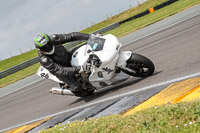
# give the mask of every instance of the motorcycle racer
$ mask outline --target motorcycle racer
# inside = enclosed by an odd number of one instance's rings
[[[69,89],[73,92],[77,92],[81,90],[81,83],[78,82],[76,76],[75,78],[75,74],[78,74],[80,70],[80,67],[72,67],[70,63],[73,52],[73,50],[65,49],[63,45],[62,44],[73,41],[80,40],[88,40],[90,35],[88,34],[77,32],[71,32],[73,33],[63,34],[54,34],[50,36],[46,34],[42,33],[38,35],[34,38],[35,47],[37,47],[39,60],[42,66],[46,68],[51,73],[57,77],[60,80],[66,83],[70,87]]]

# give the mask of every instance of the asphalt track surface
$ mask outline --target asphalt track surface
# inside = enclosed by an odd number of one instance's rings
[[[136,53],[141,54],[147,57],[153,61],[156,67],[156,71],[154,75],[150,77],[144,79],[136,78],[132,78],[128,81],[120,85],[99,90],[92,96],[84,98],[80,98],[72,96],[53,95],[49,93],[49,89],[54,86],[57,86],[57,83],[49,80],[42,80],[29,86],[27,86],[13,93],[0,97],[0,130],[14,126],[23,123],[44,117],[49,115],[67,110],[93,102],[99,101],[103,99],[115,96],[135,90],[149,86],[181,77],[193,74],[200,72],[200,14],[197,13],[200,11],[199,5],[198,7],[191,9],[186,12],[191,12],[189,19],[187,19],[187,13],[177,14],[177,16],[182,16],[179,20],[184,20],[176,23],[178,17],[172,17],[162,21],[161,23],[169,26],[161,28],[158,32],[152,33],[157,30],[154,30],[147,35],[144,31],[139,32],[145,37],[138,39],[139,37],[135,38],[134,33],[127,36],[120,40],[124,43],[129,43],[123,47],[123,50],[130,50]],[[149,27],[151,29],[155,28],[155,24]],[[169,20],[167,24],[164,23]],[[136,39],[136,41],[132,41]]]

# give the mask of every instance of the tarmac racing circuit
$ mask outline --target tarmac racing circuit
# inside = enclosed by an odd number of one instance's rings
[[[91,96],[85,98],[81,98],[73,96],[59,95],[54,95],[49,93],[49,89],[54,86],[58,86],[57,83],[46,79],[40,80],[34,83],[23,83],[22,87],[18,88],[13,92],[7,92],[3,95],[1,91],[5,88],[1,88],[0,93],[0,131],[6,129],[13,128],[17,125],[21,126],[29,121],[40,120],[40,118],[46,118],[55,114],[61,114],[68,111],[90,106],[109,102],[115,99],[119,99],[128,96],[135,95],[140,92],[144,91],[140,96],[141,100],[136,103],[137,99],[133,100],[135,106],[141,103],[138,102],[147,100],[149,97],[144,96],[150,93],[154,95],[168,86],[175,82],[198,76],[200,76],[200,5],[191,8],[163,20],[119,39],[123,45],[123,50],[131,50],[131,51],[145,56],[152,60],[155,65],[155,72],[153,76],[144,79],[133,77],[127,81],[118,85],[105,88],[97,91]]]

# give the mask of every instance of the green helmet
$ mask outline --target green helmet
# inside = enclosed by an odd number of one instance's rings
[[[50,41],[50,37],[46,34],[42,33],[38,35],[34,38],[35,47],[43,53],[46,54],[53,54],[54,52],[54,47],[52,43]]]

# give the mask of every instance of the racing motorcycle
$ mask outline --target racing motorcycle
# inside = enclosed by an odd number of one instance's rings
[[[88,96],[93,94],[95,90],[103,88],[107,86],[118,84],[130,78],[130,76],[141,77],[147,77],[153,74],[155,67],[151,60],[139,54],[133,53],[130,51],[121,51],[122,44],[119,41],[113,34],[109,34],[107,35],[98,36],[94,35],[91,35],[88,40],[87,44],[80,47],[73,53],[71,61],[72,66],[77,66],[81,67],[81,73],[75,76],[79,79],[78,80],[82,85],[82,90],[78,92],[71,92],[68,85],[49,72],[48,70],[41,66],[38,70],[37,74],[41,77],[45,77],[46,79],[50,79],[59,83],[60,87],[54,87],[50,89],[50,93],[57,94],[75,95],[76,96],[83,97]]]

